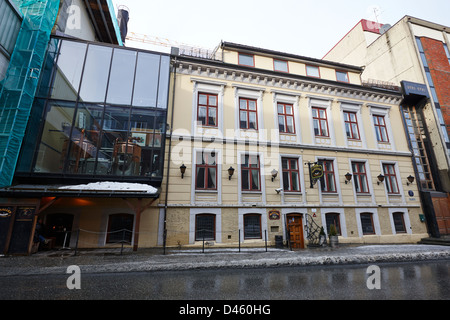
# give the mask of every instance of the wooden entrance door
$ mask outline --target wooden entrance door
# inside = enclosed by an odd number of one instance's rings
[[[440,235],[450,235],[450,198],[449,193],[440,197],[434,196],[432,198],[433,205],[438,226]]]
[[[302,215],[298,214],[287,215],[287,223],[291,249],[303,249],[304,247],[303,226],[302,219]]]

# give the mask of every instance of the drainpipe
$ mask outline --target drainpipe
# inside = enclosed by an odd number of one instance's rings
[[[167,216],[168,200],[168,190],[169,184],[171,156],[172,136],[173,131],[174,111],[175,94],[176,84],[176,68],[177,58],[175,55],[173,66],[173,70],[174,76],[173,81],[172,104],[171,111],[170,134],[169,146],[168,151],[167,177],[166,182],[165,198],[164,211],[164,216],[163,239],[163,243],[164,253],[165,255],[167,234],[166,225]]]

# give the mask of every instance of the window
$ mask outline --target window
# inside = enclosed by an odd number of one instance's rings
[[[254,57],[255,56],[246,54],[240,53],[239,54],[239,62],[238,60],[239,65],[250,66],[250,67],[254,67]]]
[[[197,216],[196,214],[195,239],[196,241],[207,240],[215,240],[215,215],[213,214],[198,214]]]
[[[251,129],[258,130],[257,111],[257,101],[253,99],[241,98],[239,99],[240,111],[240,128],[243,129]]]
[[[337,81],[342,82],[347,82],[347,83],[349,82],[348,73],[343,71],[336,71],[336,77]]]
[[[255,155],[245,155],[244,160],[241,166],[242,186],[242,191],[261,191],[260,174],[260,165],[259,156]]]
[[[315,136],[329,137],[329,133],[327,119],[327,113],[326,109],[314,107],[312,108],[313,118],[313,124]]]
[[[373,223],[373,214],[371,213],[361,213],[360,216],[361,225],[362,229],[363,235],[370,235],[375,234],[375,231]]]
[[[393,220],[396,233],[406,233],[406,229],[404,221],[404,214],[401,212],[396,212],[394,213],[393,214]]]
[[[330,227],[333,223],[335,225],[336,229],[338,235],[342,235],[341,232],[339,214],[337,213],[326,213],[325,217],[326,219],[326,224],[328,235],[330,231]]]
[[[307,64],[306,68],[306,72],[307,76],[320,78],[320,74],[319,67],[315,66],[308,66]]]
[[[280,133],[295,133],[294,116],[294,109],[292,104],[277,103],[278,116],[278,120],[279,128]]]
[[[376,133],[377,141],[380,142],[389,142],[389,139],[386,127],[385,118],[384,116],[378,115],[373,115],[373,119]]]
[[[217,105],[218,100],[217,95],[213,94],[199,93],[198,98],[198,116],[197,120],[202,124],[200,125],[206,126],[217,127],[218,103]]]
[[[245,214],[244,217],[244,239],[260,239],[262,238],[261,227],[261,215],[259,214]]]
[[[217,190],[217,170],[216,153],[214,152],[209,153],[205,152],[198,153],[196,168],[196,190]]]
[[[446,55],[449,63],[450,65],[450,52],[448,47],[447,44],[444,43],[444,45],[443,43],[444,49],[446,53]]]
[[[344,117],[346,134],[348,139],[359,140],[360,140],[359,128],[358,125],[357,118],[357,114],[353,112],[344,111]]]
[[[278,60],[274,59],[274,69],[275,71],[284,72],[289,72],[288,67],[288,62],[283,60]]]
[[[283,184],[283,188],[285,192],[297,192],[301,191],[300,185],[298,159],[288,158],[282,158],[282,172]]]
[[[133,226],[134,216],[130,214],[113,214],[109,216],[106,244],[107,243],[117,243],[126,242],[131,243],[132,239]]]
[[[383,171],[385,176],[386,182],[386,186],[389,194],[399,194],[399,190],[396,175],[395,169],[395,165],[393,164],[383,164]]]
[[[318,163],[323,166],[324,175],[323,176],[320,180],[321,187],[321,191],[325,193],[334,193],[336,192],[336,188],[335,177],[333,161],[331,160],[319,160]]]
[[[357,193],[369,193],[367,177],[365,167],[365,163],[361,162],[352,162],[353,179],[354,181],[355,188]]]

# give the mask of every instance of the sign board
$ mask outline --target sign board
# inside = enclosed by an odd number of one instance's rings
[[[401,82],[403,93],[406,96],[413,95],[424,96],[429,98],[429,95],[428,90],[426,85],[412,82],[404,81]]]
[[[323,171],[323,167],[324,166],[317,164],[311,167],[311,178],[316,180],[322,178],[324,173]]]
[[[269,219],[272,220],[280,220],[280,215],[281,217],[280,211],[276,210],[270,210],[269,213]]]

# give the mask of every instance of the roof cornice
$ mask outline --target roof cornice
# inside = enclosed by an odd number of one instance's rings
[[[322,79],[318,79],[292,74],[288,74],[267,70],[229,64],[217,61],[181,56],[177,56],[174,62],[176,65],[176,73],[190,75],[194,77],[207,77],[211,80],[220,81],[232,81],[255,86],[287,90],[295,90],[307,94],[321,94],[330,96],[330,99],[339,98],[352,98],[374,103],[400,104],[402,97],[401,92],[380,89]]]

